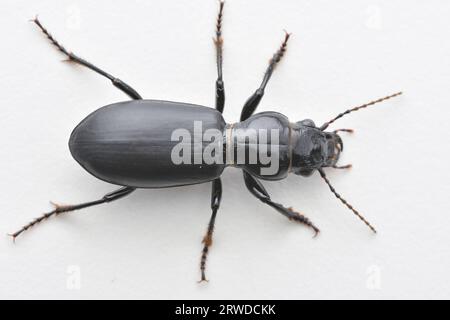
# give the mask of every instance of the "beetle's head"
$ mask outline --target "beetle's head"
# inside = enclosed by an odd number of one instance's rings
[[[356,210],[343,198],[339,195],[331,184],[326,175],[323,167],[345,168],[349,168],[351,165],[341,166],[337,166],[336,164],[343,149],[343,142],[337,132],[351,132],[354,130],[348,129],[338,129],[331,132],[325,131],[330,124],[350,113],[367,107],[400,95],[401,91],[396,93],[347,110],[341,113],[318,128],[312,120],[306,119],[293,124],[291,122],[290,131],[290,148],[291,153],[290,164],[292,170],[296,175],[308,176],[317,170],[322,178],[328,186],[330,190],[334,195],[369,227],[372,231],[376,233],[375,228]]]
[[[352,129],[340,129],[330,132],[325,132],[328,126],[345,115],[392,98],[402,94],[402,92],[398,92],[393,94],[370,102],[347,110],[339,114],[335,117],[318,128],[311,119],[306,119],[292,124],[292,132],[291,139],[292,154],[291,165],[292,171],[296,174],[304,176],[309,176],[317,169],[320,173],[322,167],[337,167],[336,164],[343,149],[343,143],[341,137],[336,133],[341,131],[348,132],[352,132]],[[351,165],[346,165],[339,168],[347,168]]]
[[[343,144],[342,140],[338,134],[334,132],[325,132],[316,127],[312,120],[306,119],[293,124],[292,167],[294,173],[303,176],[309,176],[317,169],[324,167],[328,167],[336,165],[340,155],[340,153],[343,149]]]

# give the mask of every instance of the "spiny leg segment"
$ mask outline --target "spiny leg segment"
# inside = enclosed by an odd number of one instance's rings
[[[136,188],[128,187],[123,187],[119,189],[107,194],[100,199],[94,201],[73,205],[61,205],[51,202],[54,206],[54,210],[44,214],[40,217],[36,218],[27,224],[17,231],[9,235],[13,238],[13,242],[21,234],[32,227],[49,218],[54,215],[58,215],[65,212],[70,212],[97,205],[110,202],[119,199],[128,195],[133,192]]]
[[[246,102],[241,112],[240,120],[243,121],[250,117],[254,112],[259,104],[264,95],[265,89],[267,84],[271,77],[276,66],[280,62],[284,55],[286,51],[287,47],[287,43],[289,39],[291,34],[285,32],[285,37],[279,49],[273,56],[270,60],[267,68],[262,82],[259,88],[255,92]]]
[[[220,1],[219,12],[217,17],[216,30],[216,35],[213,40],[215,45],[216,51],[216,58],[217,70],[218,76],[216,82],[216,99],[215,106],[218,111],[222,113],[224,108],[225,100],[225,91],[224,86],[222,69],[223,59],[223,48],[222,25],[223,13],[224,5],[224,1]]]
[[[201,275],[201,279],[199,282],[207,281],[205,273],[207,257],[209,252],[209,249],[212,244],[213,238],[212,239],[214,229],[215,221],[218,209],[219,209],[222,195],[222,185],[219,177],[212,182],[211,204],[212,214],[208,226],[207,231],[204,237],[202,242],[204,245],[202,252],[200,264]]]
[[[244,178],[246,186],[251,193],[257,198],[264,203],[270,206],[286,217],[290,220],[303,224],[313,229],[315,233],[314,237],[316,237],[320,231],[307,217],[296,211],[291,208],[287,208],[280,204],[273,202],[261,182],[245,171],[243,171]]]
[[[205,236],[202,241],[203,245],[202,253],[200,262],[201,278],[200,282],[207,281],[205,272],[206,268],[206,263],[210,247],[212,244],[215,221],[218,209],[219,210],[222,193],[222,185],[219,177],[212,182],[211,191],[211,207],[212,213]],[[222,69],[223,55],[222,21],[223,19],[224,1],[219,1],[219,10],[216,25],[216,35],[214,39],[213,38],[216,50],[216,59],[218,76],[216,82],[216,109],[222,113],[224,108],[225,99],[225,95],[223,77]]]
[[[30,21],[34,22],[47,37],[54,46],[61,52],[68,57],[68,61],[74,62],[84,66],[105,77],[111,80],[112,84],[131,98],[137,100],[142,99],[142,97],[138,94],[136,90],[121,80],[113,76],[101,69],[87,61],[79,57],[73,53],[69,51],[57,41],[41,23],[37,16]]]

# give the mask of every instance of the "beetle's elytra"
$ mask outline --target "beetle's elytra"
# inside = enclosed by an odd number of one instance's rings
[[[51,216],[113,201],[126,196],[138,188],[162,188],[212,182],[211,203],[212,215],[203,241],[204,245],[200,263],[201,281],[206,281],[205,268],[208,251],[212,243],[212,236],[217,212],[221,203],[222,187],[220,177],[226,166],[242,169],[246,188],[257,198],[291,220],[299,222],[311,228],[316,234],[320,231],[308,218],[296,211],[273,201],[259,180],[277,180],[285,178],[289,173],[306,176],[318,171],[334,195],[376,233],[374,227],[357,211],[335,191],[325,174],[324,168],[345,169],[352,165],[338,166],[338,161],[344,145],[338,132],[352,132],[351,128],[325,131],[333,122],[347,114],[399,95],[399,92],[345,111],[321,126],[317,126],[310,119],[292,122],[285,116],[276,112],[254,113],[261,100],[272,73],[285,54],[290,34],[286,33],[283,42],[270,61],[261,84],[243,106],[239,123],[226,123],[222,115],[225,102],[225,93],[222,72],[222,23],[224,3],[220,2],[214,41],[216,52],[217,71],[215,108],[184,103],[158,100],[144,100],[131,86],[64,48],[47,30],[36,17],[33,21],[48,38],[70,61],[84,66],[110,80],[114,86],[129,96],[131,100],[112,104],[98,109],[80,122],[73,131],[69,140],[70,151],[75,160],[90,173],[101,180],[120,186],[120,188],[94,201],[73,205],[55,205],[55,209],[34,220],[11,235],[14,239],[24,231]],[[209,150],[213,161],[202,158]],[[178,140],[184,133],[190,140]],[[201,125],[200,136],[197,131],[197,124]],[[174,156],[180,156],[182,161],[174,160]],[[193,150],[192,155],[184,153]],[[252,136],[253,131],[259,135]],[[202,140],[206,135],[210,138]],[[178,147],[182,152],[177,153]],[[240,155],[244,155],[243,162]]]

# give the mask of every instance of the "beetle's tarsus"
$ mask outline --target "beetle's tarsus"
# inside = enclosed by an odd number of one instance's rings
[[[11,237],[14,244],[16,243],[16,239],[17,235],[15,233],[13,234],[8,233],[7,236]]]
[[[269,64],[266,69],[262,82],[258,89],[249,97],[242,108],[240,117],[240,121],[243,121],[247,119],[254,113],[263,97],[266,86],[272,75],[276,67],[281,60],[285,54],[287,49],[287,44],[291,34],[285,31],[285,36],[283,41],[280,47],[270,59]]]
[[[66,211],[71,210],[69,209],[73,206],[59,204],[55,202],[51,201],[50,200],[50,204],[54,207],[55,214],[58,214],[63,212]]]
[[[208,283],[209,282],[208,278],[207,280],[203,274],[201,279],[196,282],[198,283],[202,283],[204,282]]]
[[[212,181],[211,204],[212,213],[211,216],[206,233],[202,240],[203,246],[200,262],[200,268],[202,276],[200,281],[207,281],[205,276],[206,264],[208,256],[210,246],[212,245],[213,240],[213,236],[215,221],[218,209],[219,209],[221,200],[222,192],[222,186],[220,178],[218,178]]]
[[[76,63],[82,65],[103,76],[114,82],[116,78],[111,75],[110,74],[78,56],[72,52],[68,50],[54,38],[48,30],[47,30],[36,17],[33,21],[45,35],[56,48],[67,57],[67,62],[71,62]],[[126,94],[130,97],[135,100],[143,99],[132,87],[125,83],[121,81],[121,85],[114,84],[117,88]]]
[[[15,239],[21,234],[40,222],[49,218],[53,215],[58,214],[64,211],[62,211],[61,207],[55,207],[55,209],[38,217],[34,219],[24,226],[19,230],[14,233],[10,234],[11,238],[12,236],[15,243]]]
[[[49,218],[54,215],[58,215],[65,212],[69,212],[82,209],[93,206],[113,201],[121,198],[133,192],[136,188],[128,187],[122,187],[106,195],[101,199],[74,205],[63,205],[50,201],[51,205],[54,206],[54,210],[46,213],[34,219],[30,222],[24,226],[18,231],[12,234],[13,237],[17,237],[22,233],[35,225]]]
[[[269,63],[271,64],[274,69],[278,62],[280,62],[283,57],[285,53],[287,48],[287,44],[289,39],[291,35],[291,33],[289,33],[285,30],[283,30],[285,33],[285,37],[279,49],[273,56]]]
[[[30,22],[36,23],[37,20],[38,22],[38,14],[36,14],[35,17],[28,20]]]
[[[290,207],[286,209],[290,212],[289,219],[290,220],[300,223],[301,223],[311,228],[315,233],[313,237],[314,239],[318,235],[320,231],[307,217],[300,213],[296,211],[291,207]]]
[[[290,36],[293,34],[289,32],[285,29],[282,30],[284,31],[286,36]]]
[[[200,283],[205,282],[210,282],[208,281],[210,280],[206,279],[206,275],[204,271],[205,270],[202,270],[201,275],[201,279],[196,282]]]
[[[224,86],[222,66],[223,62],[223,48],[222,25],[224,5],[224,1],[219,1],[219,11],[217,17],[216,24],[215,37],[213,37],[213,41],[215,46],[216,52],[217,79],[215,89],[215,109],[222,113],[224,108],[225,100],[225,91]]]

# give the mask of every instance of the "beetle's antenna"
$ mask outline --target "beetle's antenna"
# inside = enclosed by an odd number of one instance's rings
[[[375,233],[377,233],[377,232],[373,226],[355,209],[344,199],[338,194],[327,178],[324,171],[322,169],[318,169],[319,172],[321,176],[327,184],[332,193],[346,206],[357,216]]]
[[[345,115],[350,113],[367,107],[381,102],[392,98],[398,96],[402,94],[402,92],[398,92],[391,95],[375,100],[363,105],[346,110],[346,111],[339,114],[334,118],[331,120],[323,124],[320,128],[320,130],[324,130],[332,123]]]

